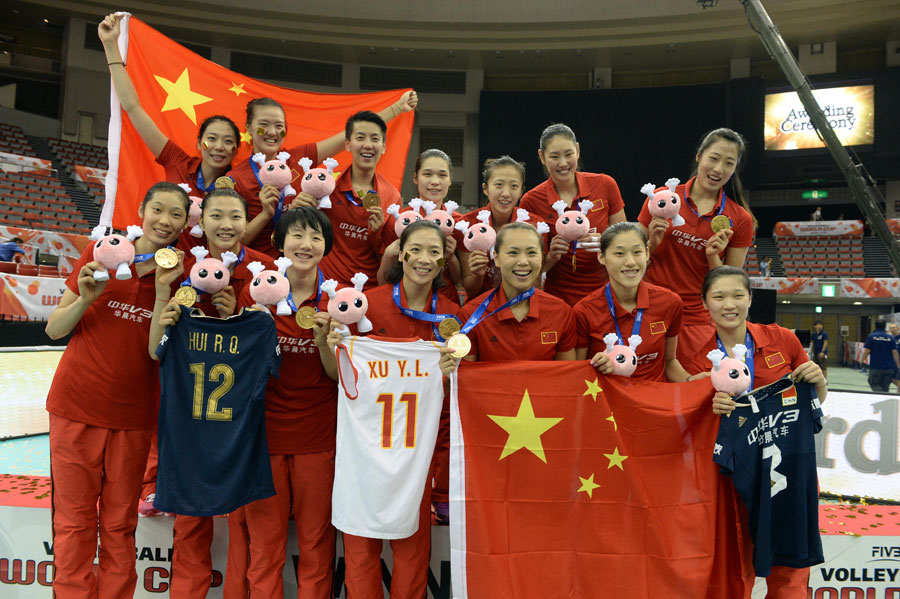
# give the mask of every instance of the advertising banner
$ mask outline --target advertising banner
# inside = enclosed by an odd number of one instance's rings
[[[860,298],[858,297],[869,298],[900,297],[900,279],[896,278],[858,278],[854,279],[841,279],[840,297],[845,297]]]
[[[8,172],[26,172],[39,173],[49,175],[52,171],[52,165],[51,161],[29,156],[23,156],[4,152],[0,152],[0,170]]]
[[[38,320],[46,320],[52,311],[59,303],[66,288],[64,279],[56,277],[40,277],[24,276],[4,273],[0,278],[0,314],[7,316],[15,316]]]
[[[27,250],[22,259],[23,263],[34,264],[35,249],[42,253],[59,255],[59,267],[61,271],[70,272],[90,242],[89,236],[74,234],[50,232],[18,227],[0,225],[0,238],[7,239],[17,236],[23,240],[22,246]]]
[[[818,279],[807,277],[751,277],[751,289],[766,289],[775,290],[780,294],[819,294],[819,284]]]
[[[863,220],[840,220],[838,221],[785,221],[776,223],[773,233],[775,237],[792,236],[863,236]]]

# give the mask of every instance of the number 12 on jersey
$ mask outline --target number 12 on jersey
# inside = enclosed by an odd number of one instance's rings
[[[399,398],[399,403],[406,404],[406,416],[404,448],[414,448],[416,440],[416,420],[418,393],[402,393]],[[375,401],[382,404],[382,449],[388,449],[392,448],[393,426],[394,393],[381,393]]]
[[[209,370],[209,382],[222,382],[209,395],[204,416],[203,410],[205,382],[205,363],[194,363],[189,365],[189,370],[194,376],[194,390],[192,415],[194,419],[203,419],[215,421],[232,421],[232,408],[218,409],[218,402],[224,395],[230,391],[234,383],[234,370],[226,364],[216,364]]]

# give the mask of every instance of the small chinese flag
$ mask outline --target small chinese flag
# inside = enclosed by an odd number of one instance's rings
[[[554,344],[558,342],[558,337],[556,331],[552,331],[548,332],[541,332],[541,344]]]

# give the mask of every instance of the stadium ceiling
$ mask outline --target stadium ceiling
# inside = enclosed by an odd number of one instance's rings
[[[717,6],[704,11],[695,0],[569,0],[559,3],[542,0],[465,0],[434,2],[335,0],[317,3],[273,0],[258,8],[241,0],[221,0],[214,2],[174,0],[103,2],[92,0],[11,0],[0,11],[4,22],[47,19],[62,24],[70,17],[98,20],[105,13],[124,9],[173,37],[189,42],[303,58],[401,67],[482,69],[493,72],[580,70],[601,67],[634,70],[726,64],[733,58],[767,59],[737,0],[720,0]],[[764,4],[790,46],[836,40],[840,52],[883,46],[886,41],[900,39],[900,3],[895,0],[766,0]]]

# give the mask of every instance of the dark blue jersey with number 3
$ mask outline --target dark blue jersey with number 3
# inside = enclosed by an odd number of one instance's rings
[[[822,412],[814,387],[806,383],[791,384],[789,379],[783,379],[753,391],[759,411],[739,405],[749,403],[746,396],[735,399],[739,406],[728,416],[722,415],[713,460],[721,466],[721,472],[731,476],[735,487],[745,504],[749,515],[749,527],[754,544],[753,562],[757,576],[768,576],[773,565],[801,568],[824,562],[818,519],[818,490],[814,436],[821,428]]]
[[[280,355],[274,320],[266,312],[247,310],[226,319],[207,317],[182,305],[180,322],[166,330],[156,351],[160,364],[161,395],[158,432],[159,466],[154,506],[161,511],[194,516],[208,516],[228,513],[243,505],[275,494],[273,484],[265,429],[264,408],[265,387],[270,374],[278,374]]]

